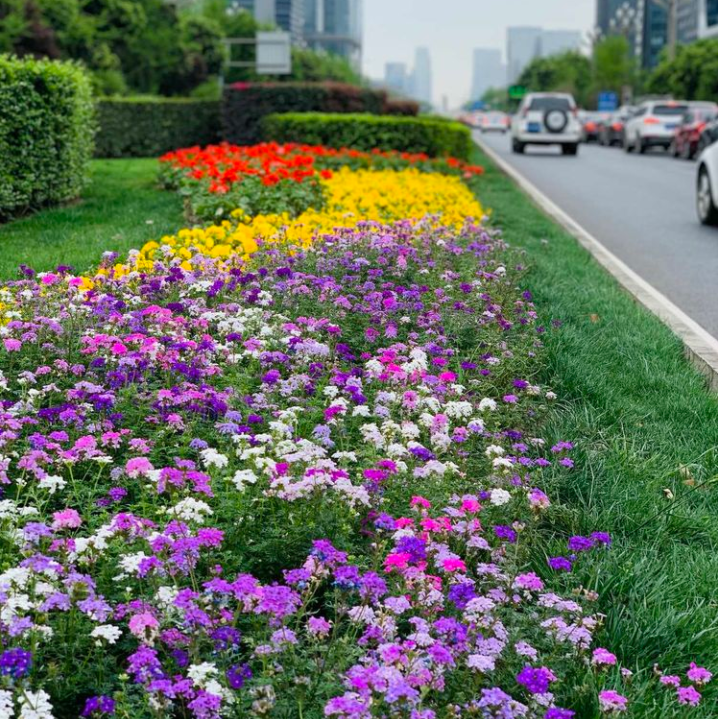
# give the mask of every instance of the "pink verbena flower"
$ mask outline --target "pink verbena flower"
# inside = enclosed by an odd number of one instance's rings
[[[67,528],[78,528],[82,523],[82,519],[76,510],[70,508],[53,513],[53,520],[52,527],[56,530]]]
[[[687,675],[689,680],[699,685],[707,684],[712,678],[713,674],[705,668],[697,666],[695,662],[691,662]]]
[[[607,713],[618,713],[625,712],[627,709],[628,702],[627,698],[613,690],[604,690],[599,693],[599,703],[601,711]]]
[[[680,677],[675,675],[665,675],[660,677],[659,682],[665,686],[670,686],[679,687],[681,682]]]
[[[616,656],[604,648],[599,647],[593,651],[592,658],[592,664],[597,665],[604,665],[611,666],[615,665],[617,660]]]
[[[692,686],[686,687],[677,687],[677,699],[680,704],[694,706],[698,706],[702,698],[700,693]]]

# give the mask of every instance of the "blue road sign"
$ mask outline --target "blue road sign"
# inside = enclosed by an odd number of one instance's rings
[[[597,108],[599,112],[610,112],[615,111],[618,107],[618,95],[614,92],[601,92],[598,97],[598,106]]]

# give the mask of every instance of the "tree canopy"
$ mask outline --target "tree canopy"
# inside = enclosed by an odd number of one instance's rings
[[[228,11],[226,0],[207,0],[182,6],[161,0],[0,0],[0,52],[56,59],[75,59],[85,64],[91,72],[96,91],[101,94],[143,94],[184,95],[201,93],[204,86],[215,83],[225,58],[224,38],[252,37],[260,27],[248,11]],[[345,59],[302,49],[293,49],[293,75],[273,79],[311,80],[324,79],[358,82],[359,76]],[[230,80],[252,80],[258,77],[250,70],[233,70]],[[247,46],[236,49],[246,59],[253,58],[253,50]]]
[[[648,80],[648,91],[656,93],[668,93],[677,98],[688,100],[718,100],[718,39],[708,38],[686,45],[679,45],[676,49],[676,57],[672,60],[665,55]]]

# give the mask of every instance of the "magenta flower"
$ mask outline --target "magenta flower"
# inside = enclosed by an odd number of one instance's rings
[[[598,694],[600,710],[605,713],[621,713],[627,711],[628,705],[628,699],[624,696],[612,690],[604,690]]]
[[[677,699],[680,704],[692,706],[694,707],[699,705],[702,697],[700,693],[692,686],[686,687],[677,687]]]
[[[713,675],[710,671],[703,667],[697,666],[696,662],[691,662],[687,674],[689,680],[699,685],[704,685],[711,681]]]

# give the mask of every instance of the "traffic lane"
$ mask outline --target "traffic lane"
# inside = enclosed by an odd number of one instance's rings
[[[582,145],[578,157],[563,157],[557,147],[528,147],[525,155],[512,154],[509,136],[482,135],[483,140],[637,273],[659,290],[712,334],[718,338],[718,304],[715,299],[718,271],[718,231],[700,225],[695,215],[695,163],[674,159],[667,153],[655,149],[644,155],[627,154],[618,148]]]

